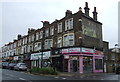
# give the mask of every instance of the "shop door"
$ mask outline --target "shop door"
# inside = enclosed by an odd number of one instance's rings
[[[70,63],[70,72],[77,72],[78,70],[78,60],[71,60]]]
[[[83,69],[84,73],[91,73],[92,71],[92,57],[83,57]]]
[[[65,59],[64,62],[64,72],[68,72],[68,59]]]

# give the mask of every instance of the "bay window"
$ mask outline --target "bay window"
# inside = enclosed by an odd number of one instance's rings
[[[53,40],[51,39],[46,39],[44,43],[45,44],[44,48],[47,49],[51,49],[49,48],[53,47]]]
[[[74,44],[74,34],[72,33],[73,34],[69,33],[71,34],[67,34],[63,36],[63,45],[66,46],[73,46]]]
[[[39,33],[37,31],[36,35],[36,39],[37,41],[39,37]]]
[[[43,37],[43,31],[40,31],[40,39],[44,38]]]
[[[41,48],[41,42],[36,42],[34,47],[35,51],[39,51]]]
[[[62,37],[59,37],[58,40],[57,44],[59,44],[56,46],[61,47],[62,47]]]

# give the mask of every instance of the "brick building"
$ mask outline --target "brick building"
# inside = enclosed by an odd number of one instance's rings
[[[11,45],[14,46],[11,48],[13,55],[13,61],[9,61],[12,62],[25,62],[28,66],[29,68],[34,67],[38,67],[45,66],[51,62],[52,66],[53,67],[57,70],[59,71],[76,72],[84,73],[89,72],[103,72],[103,49],[102,30],[102,23],[97,20],[97,14],[96,7],[94,7],[93,16],[93,18],[89,16],[89,9],[88,4],[86,1],[84,11],[85,9],[85,13],[82,12],[82,8],[80,7],[78,12],[77,12],[73,14],[72,11],[68,10],[65,13],[65,17],[59,20],[55,20],[54,22],[50,23],[47,21],[42,21],[43,25],[43,27],[39,29],[28,29],[28,34],[24,36],[18,35],[18,36],[17,40],[14,40]],[[9,54],[10,52],[8,46],[3,46],[3,59],[9,57],[10,57],[10,55],[6,55],[8,51]]]

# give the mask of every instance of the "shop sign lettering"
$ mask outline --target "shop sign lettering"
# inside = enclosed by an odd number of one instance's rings
[[[79,53],[80,52],[80,48],[69,48],[69,53],[74,53],[78,52]]]
[[[82,53],[94,54],[94,49],[84,48],[82,48]]]

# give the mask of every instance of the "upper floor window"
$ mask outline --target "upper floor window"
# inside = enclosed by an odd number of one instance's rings
[[[50,27],[50,35],[53,35],[54,33],[54,26]]]
[[[34,41],[34,34],[32,34],[32,41]]]
[[[73,46],[74,44],[74,34],[73,33],[71,34],[64,35],[63,40],[64,47],[65,46]]]
[[[64,38],[64,46],[68,46],[69,45],[68,40],[68,35],[65,35]]]
[[[44,38],[43,37],[43,31],[40,31],[40,39]]]
[[[51,39],[46,39],[44,43],[45,44],[44,48],[47,49],[51,49],[49,48],[53,47],[53,40]]]
[[[73,18],[66,20],[65,23],[65,31],[73,28]]]
[[[46,29],[45,32],[45,37],[48,37],[49,35],[49,29]]]
[[[62,32],[62,23],[59,23],[58,26],[58,33]]]
[[[37,32],[36,32],[36,39],[37,41],[39,37],[39,33]]]
[[[74,42],[74,36],[75,35],[71,34],[69,36],[69,46],[73,46]]]
[[[58,47],[62,47],[62,37],[59,37],[58,40],[57,45]]]
[[[29,42],[31,42],[31,36],[29,36]]]
[[[35,45],[35,51],[37,51],[41,49],[41,42],[36,42]]]

